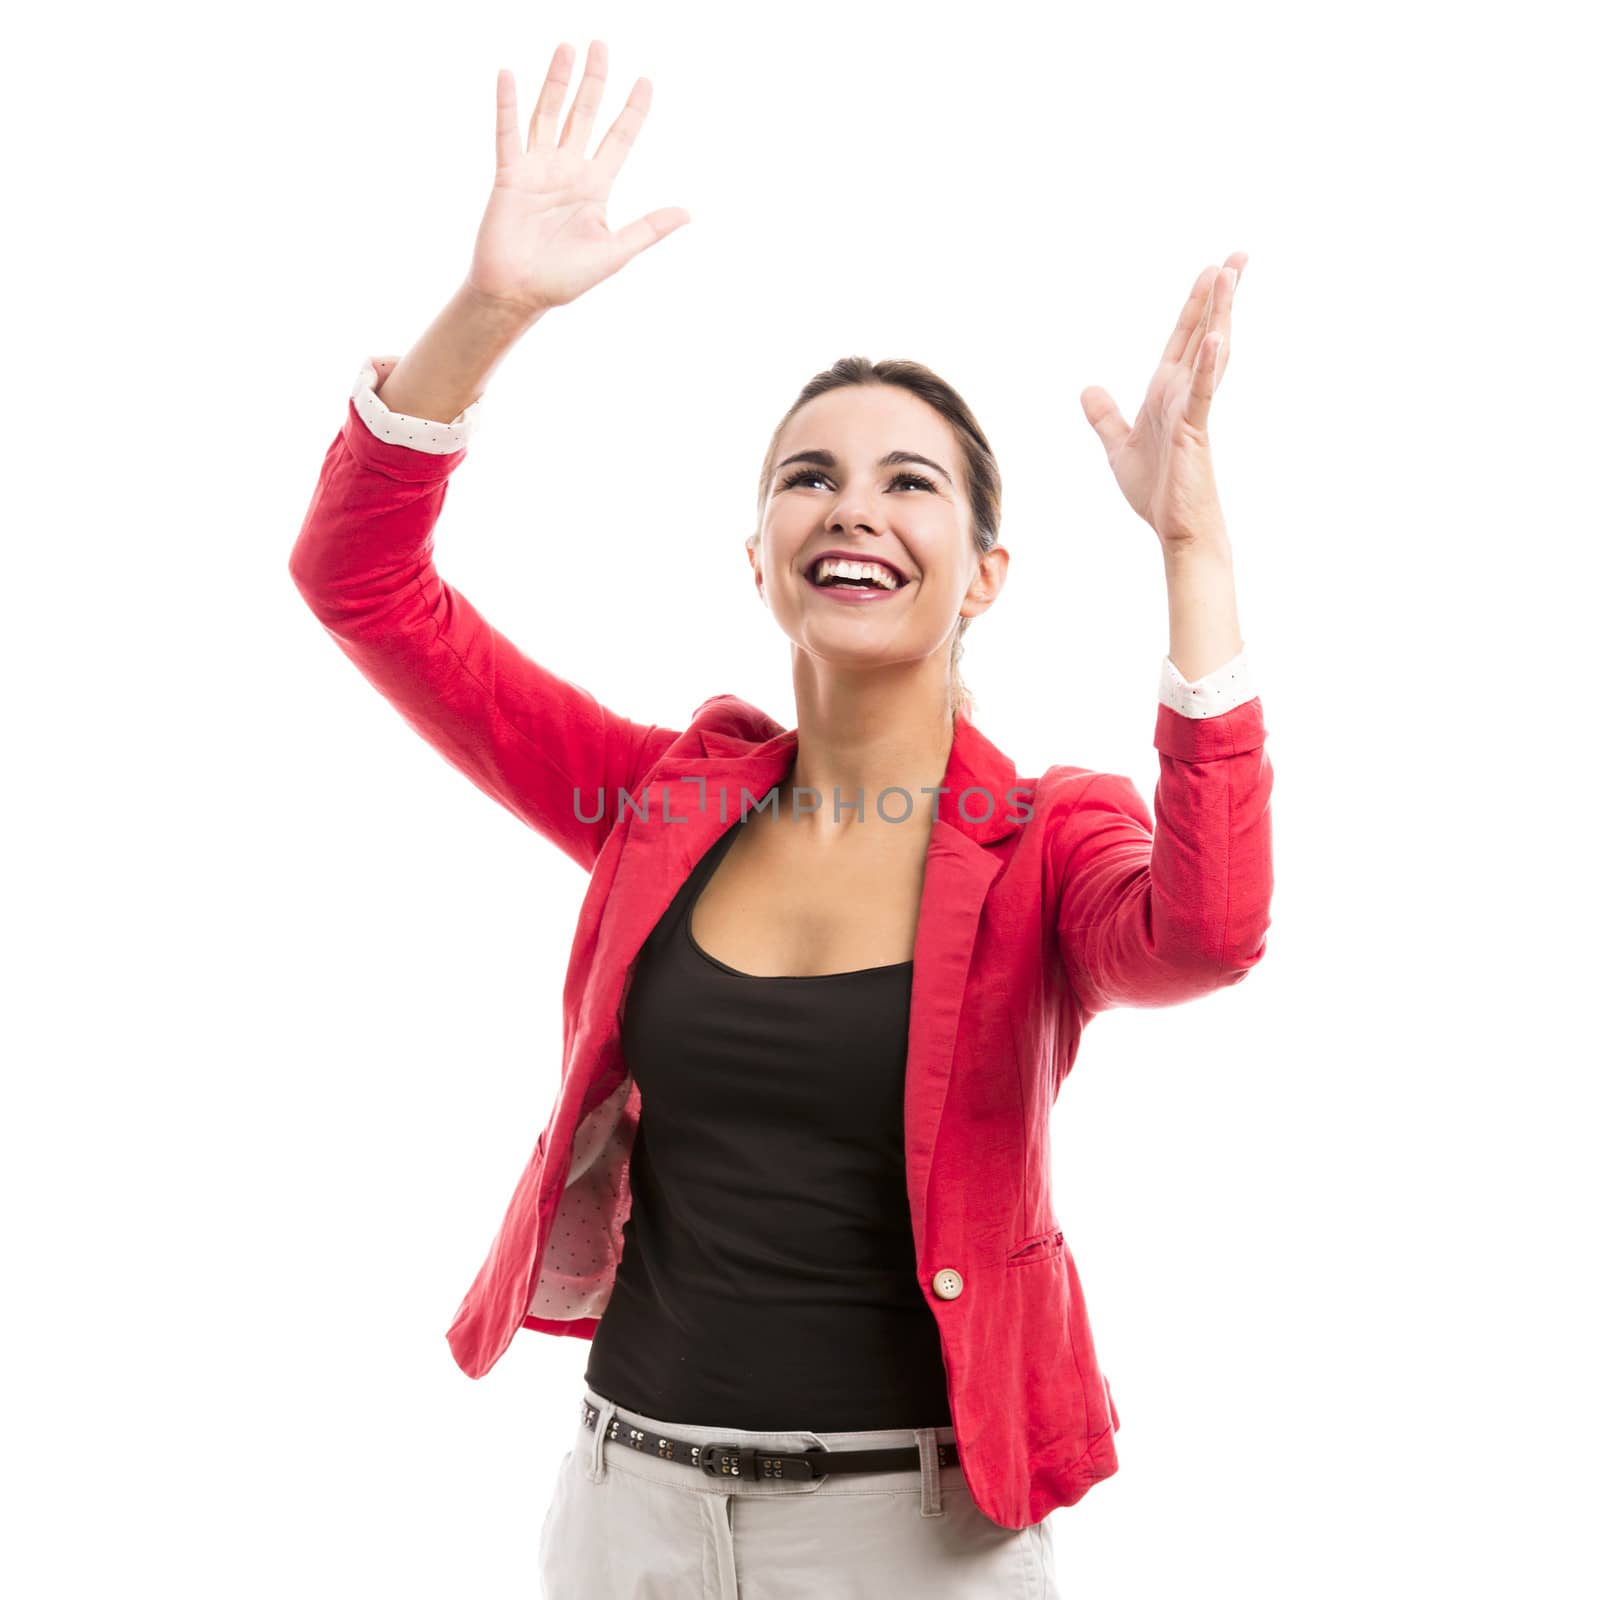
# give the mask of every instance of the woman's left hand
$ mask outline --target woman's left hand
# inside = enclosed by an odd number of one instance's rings
[[[1192,288],[1132,427],[1127,424],[1106,389],[1091,385],[1079,396],[1086,415],[1103,443],[1119,486],[1133,509],[1152,526],[1165,549],[1208,540],[1226,540],[1226,531],[1216,490],[1207,427],[1210,404],[1226,366],[1234,288],[1248,256],[1236,251],[1220,269],[1205,267]]]

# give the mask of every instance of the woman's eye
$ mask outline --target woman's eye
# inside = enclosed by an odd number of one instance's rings
[[[816,469],[803,469],[792,474],[782,482],[782,487],[786,489],[804,482],[821,481],[824,475]],[[909,482],[929,491],[935,491],[935,486],[931,481],[920,475],[911,473],[899,473],[892,479],[891,483]]]

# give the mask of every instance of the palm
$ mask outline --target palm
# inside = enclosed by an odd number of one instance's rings
[[[1132,426],[1127,425],[1107,391],[1094,386],[1083,391],[1081,399],[1086,415],[1103,442],[1116,482],[1131,506],[1166,542],[1220,527],[1221,518],[1207,430],[1210,402],[1227,362],[1227,338],[1234,286],[1226,275],[1231,268],[1235,282],[1248,256],[1238,251],[1219,272],[1207,267],[1194,284]]]
[[[606,224],[607,185],[589,162],[560,149],[527,151],[514,164],[498,173],[479,232],[472,276],[481,292],[515,299],[519,290],[539,285],[552,304],[565,304],[617,267],[618,237]]]
[[[558,143],[555,126],[569,81],[567,45],[557,48],[531,122],[527,146],[522,144],[513,77],[503,70],[498,83],[496,139],[497,166],[493,189],[479,229],[468,284],[486,296],[534,309],[566,304],[690,218],[681,207],[652,211],[621,230],[611,230],[605,216],[611,186],[648,110],[652,91],[648,79],[637,80],[630,98],[591,158],[583,154],[605,84],[606,46],[592,42],[587,68]]]

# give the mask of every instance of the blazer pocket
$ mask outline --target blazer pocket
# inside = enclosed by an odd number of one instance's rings
[[[1052,1259],[1060,1254],[1064,1246],[1064,1231],[1057,1228],[1044,1233],[1033,1236],[1017,1245],[1008,1253],[1006,1263],[1008,1267],[1023,1266]]]

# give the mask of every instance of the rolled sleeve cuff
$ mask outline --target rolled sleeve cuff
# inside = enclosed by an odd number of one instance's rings
[[[1180,675],[1169,654],[1162,663],[1158,695],[1160,702],[1185,717],[1200,718],[1221,715],[1255,697],[1257,693],[1245,651],[1241,650],[1237,655],[1200,679],[1191,682]]]
[[[448,423],[409,416],[389,409],[375,391],[399,360],[393,356],[372,356],[361,368],[350,394],[355,410],[375,438],[402,448],[433,454],[452,454],[465,448],[477,424],[482,398],[475,401]]]

